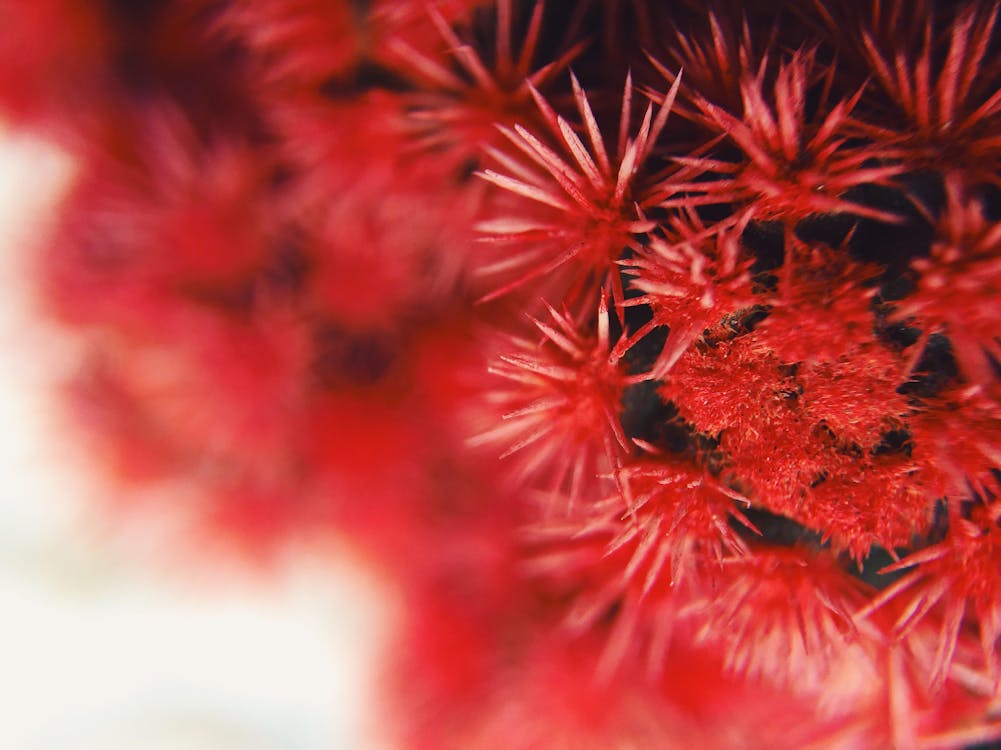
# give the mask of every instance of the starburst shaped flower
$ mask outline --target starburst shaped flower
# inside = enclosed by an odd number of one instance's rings
[[[874,77],[903,119],[899,126],[866,125],[861,128],[862,132],[891,143],[916,167],[935,167],[945,159],[953,170],[960,165],[966,172],[988,182],[998,183],[997,171],[1001,160],[1001,137],[997,134],[1001,121],[1001,90],[997,89],[998,64],[990,51],[995,39],[999,5],[995,2],[968,2],[960,5],[944,32],[933,31],[933,14],[923,15],[908,7],[907,14],[925,20],[923,39],[918,50],[908,49],[897,36],[878,39],[873,30],[864,30],[862,37]]]
[[[740,155],[734,162],[724,156],[700,155],[676,159],[705,179],[683,183],[673,178],[663,185],[664,207],[696,203],[713,204],[734,204],[739,207],[736,215],[744,219],[777,220],[794,223],[813,214],[847,213],[892,223],[899,219],[890,212],[861,204],[845,194],[863,185],[884,184],[903,170],[887,160],[888,152],[877,145],[852,144],[848,125],[863,90],[832,104],[834,68],[821,68],[813,51],[800,50],[779,66],[770,87],[763,66],[756,72],[746,72],[741,82],[743,113],[731,113],[702,97],[698,101],[698,107],[715,132],[736,147]],[[807,105],[812,96],[819,96],[818,104]]]
[[[901,561],[882,569],[885,574],[908,569],[906,574],[883,591],[857,614],[862,618],[892,603],[897,616],[893,632],[899,638],[905,638],[926,618],[933,618],[940,630],[929,682],[939,688],[948,676],[955,658],[961,631],[971,614],[977,623],[982,651],[982,664],[996,692],[1001,684],[1001,657],[998,650],[1001,630],[1001,503],[997,499],[997,483],[983,495],[971,497],[968,515],[954,510],[947,536],[943,541],[913,553]]]
[[[985,353],[997,361],[1001,361],[1001,230],[1001,224],[987,219],[984,203],[971,194],[955,174],[946,181],[946,205],[936,224],[936,233],[930,256],[915,259],[911,265],[918,275],[916,287],[900,304],[895,314],[900,320],[912,317],[922,325],[926,335],[940,331],[948,333],[965,376],[976,382],[990,382],[994,376]]]
[[[644,216],[641,206],[647,201],[649,185],[643,182],[641,169],[650,156],[664,128],[680,84],[680,75],[655,113],[652,105],[648,105],[638,130],[630,137],[633,91],[631,77],[627,77],[623,93],[615,151],[609,150],[588,97],[575,78],[571,78],[574,96],[588,146],[574,128],[532,89],[536,104],[552,138],[547,139],[519,125],[501,130],[521,157],[512,157],[494,149],[490,152],[503,170],[485,169],[482,178],[518,197],[507,213],[478,225],[490,243],[519,248],[515,257],[503,257],[483,268],[483,272],[503,271],[514,276],[489,293],[485,299],[494,299],[541,277],[557,274],[567,277],[570,288],[566,298],[577,303],[595,288],[606,288],[617,308],[625,299],[616,263],[626,248],[633,244],[635,236],[651,230],[655,225]]]
[[[610,312],[603,296],[593,330],[576,326],[569,311],[549,308],[549,320],[532,320],[543,340],[510,336],[505,337],[504,350],[489,371],[500,380],[498,386],[487,393],[493,419],[501,420],[474,439],[473,443],[506,446],[503,456],[518,456],[519,480],[545,490],[551,498],[563,496],[572,508],[603,485],[601,477],[617,469],[631,445],[622,428],[619,413],[622,394],[627,385],[645,377],[627,374],[622,359],[636,338],[624,336],[614,343],[611,339]]]

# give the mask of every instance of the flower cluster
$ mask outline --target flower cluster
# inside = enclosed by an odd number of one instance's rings
[[[997,0],[658,3],[651,0],[172,0],[141,2],[2,1],[0,112],[76,153],[80,173],[36,268],[51,313],[79,332],[88,354],[70,391],[77,414],[122,482],[161,487],[203,536],[267,556],[291,539],[349,538],[400,587],[406,615],[387,673],[388,705],[404,748],[957,748],[1001,738],[1001,22]]]

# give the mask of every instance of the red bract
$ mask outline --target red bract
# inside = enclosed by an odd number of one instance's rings
[[[624,572],[626,579],[631,578],[641,566],[647,569],[643,581],[643,592],[649,591],[662,575],[674,586],[690,575],[705,571],[731,557],[745,554],[749,551],[729,522],[735,521],[754,533],[754,525],[741,513],[740,506],[749,507],[750,501],[727,487],[703,469],[665,458],[659,461],[627,466],[622,473],[626,507],[618,510],[619,528],[609,546],[609,552],[632,542],[635,550]]]
[[[942,690],[931,692],[925,687],[927,662],[912,650],[900,644],[887,641],[876,653],[874,663],[878,676],[877,680],[863,678],[867,684],[857,683],[859,675],[845,675],[863,690],[854,710],[838,716],[812,738],[806,747],[845,750],[858,747],[878,747],[909,748],[915,747],[960,748],[969,743],[989,741],[997,736],[998,724],[980,719],[991,703],[980,691],[970,691],[966,685],[949,683]]]
[[[931,486],[938,494],[959,497],[964,497],[970,484],[979,494],[989,481],[991,469],[1001,465],[1001,393],[996,385],[989,389],[979,386],[949,389],[925,401],[908,420],[914,440],[915,457],[936,468],[941,475],[940,482]]]
[[[511,0],[496,0],[496,34],[492,69],[474,45],[464,43],[437,10],[430,6],[428,12],[444,44],[444,54],[430,57],[401,41],[391,47],[401,74],[413,79],[422,89],[413,97],[411,119],[420,136],[422,149],[455,152],[454,157],[459,162],[477,159],[484,149],[502,140],[497,126],[530,122],[533,114],[531,90],[541,88],[562,71],[583,49],[582,43],[572,46],[555,60],[533,69],[544,16],[544,3],[535,2],[525,30],[525,39],[516,55],[513,47],[515,22]]]
[[[316,90],[339,79],[351,79],[365,63],[391,60],[400,46],[411,50],[414,44],[425,51],[438,50],[440,41],[433,31],[431,13],[455,22],[483,0],[441,0],[433,4],[412,0],[378,0],[363,7],[347,0],[235,0],[224,6],[216,27],[239,39],[253,51],[258,74],[275,93],[291,90]]]
[[[878,0],[868,4],[847,0],[814,0],[806,4],[795,4],[791,9],[800,22],[816,28],[836,45],[840,56],[837,64],[842,70],[847,69],[860,84],[871,72],[869,50],[873,42],[883,49],[910,49],[920,44],[926,30],[928,20],[935,17],[935,0]]]
[[[589,633],[611,619],[613,623],[596,669],[598,678],[606,680],[639,657],[649,676],[663,675],[680,606],[707,586],[712,587],[726,560],[749,553],[747,546],[733,526],[739,525],[748,533],[758,533],[740,510],[750,502],[728,488],[698,464],[673,457],[658,455],[626,465],[618,474],[618,488],[612,495],[562,519],[545,521],[527,530],[536,551],[530,558],[530,570],[538,577],[576,592],[574,604],[563,621],[571,634]]]
[[[593,335],[579,331],[568,313],[549,309],[551,322],[533,321],[543,336],[542,345],[530,339],[511,337],[506,343],[509,348],[489,370],[507,382],[484,396],[496,411],[491,414],[491,422],[500,416],[501,424],[476,437],[474,443],[506,446],[503,456],[518,454],[520,478],[544,488],[554,496],[565,493],[568,502],[573,506],[585,495],[593,497],[593,488],[600,475],[617,468],[629,445],[619,421],[618,412],[623,390],[629,382],[637,380],[624,372],[620,362],[630,342],[621,339],[613,348],[609,336],[609,312],[603,297]]]
[[[959,166],[970,175],[988,182],[998,183],[997,171],[1001,158],[1001,138],[998,133],[1001,116],[1001,92],[997,87],[999,69],[989,50],[995,39],[995,27],[999,10],[997,3],[973,1],[961,3],[948,29],[940,34],[934,31],[931,14],[926,15],[924,39],[918,51],[900,47],[900,39],[895,35],[879,42],[872,31],[864,31],[863,37],[874,77],[905,120],[898,130],[877,125],[863,126],[862,131],[891,142],[917,167],[940,167],[944,160],[952,170]],[[911,8],[907,8],[908,16],[922,18]],[[940,50],[947,46],[945,60],[940,60]]]
[[[996,692],[1001,684],[1001,659],[998,652],[998,642],[1001,637],[1001,530],[998,523],[1001,507],[993,493],[988,489],[984,496],[974,496],[968,518],[963,518],[957,510],[953,515],[948,536],[944,541],[914,553],[898,563],[887,567],[884,572],[912,569],[871,601],[858,615],[865,616],[897,599],[906,601],[897,608],[899,615],[894,625],[894,635],[905,638],[924,618],[934,615],[940,623],[938,643],[929,679],[932,685],[940,686],[946,678],[956,656],[957,646],[968,612],[977,623],[982,651],[982,665]]]
[[[704,330],[720,322],[723,317],[753,303],[749,271],[750,261],[744,258],[739,242],[739,230],[723,229],[715,233],[703,225],[694,211],[689,210],[665,226],[665,239],[655,238],[645,246],[637,249],[634,257],[621,263],[636,277],[630,280],[630,287],[645,293],[626,302],[628,306],[646,305],[651,308],[654,323],[670,328],[670,338],[651,371],[651,378],[664,378],[677,360]]]
[[[262,292],[260,274],[270,262],[277,221],[263,206],[274,196],[268,185],[269,161],[259,153],[252,155],[246,142],[200,143],[191,126],[175,111],[169,107],[152,109],[128,121],[146,130],[141,156],[118,153],[117,142],[95,148],[78,186],[71,196],[60,230],[42,263],[56,309],[66,318],[83,324],[104,326],[138,341],[200,346],[199,340],[217,325],[241,325],[254,295]]]
[[[916,259],[912,265],[918,276],[917,289],[903,300],[897,313],[900,318],[914,316],[928,334],[942,329],[950,335],[965,376],[974,382],[991,382],[994,378],[985,354],[1001,362],[1001,345],[997,337],[1001,323],[1001,224],[985,219],[983,203],[970,196],[956,176],[952,174],[947,182],[947,204],[938,222],[930,257]]]
[[[408,703],[404,715],[408,725],[402,741],[409,747],[436,750],[462,750],[473,747],[488,750],[600,750],[611,747],[681,748],[697,742],[702,733],[682,710],[668,701],[638,673],[624,672],[611,681],[598,682],[594,679],[595,659],[601,648],[601,636],[587,635],[579,639],[568,639],[564,630],[549,623],[546,610],[537,603],[524,600],[515,612],[492,620],[479,619],[439,598],[427,602],[425,619],[410,626],[400,652],[406,657],[395,665],[393,683],[403,683],[398,691]]]
[[[441,39],[436,35],[435,28],[441,29],[440,23],[462,24],[477,10],[488,4],[490,0],[435,0],[428,2],[421,0],[376,0],[371,4],[370,19],[371,45],[375,59],[391,66],[400,62],[399,52],[401,48],[416,50],[420,53],[436,53],[441,50]],[[435,15],[440,21],[434,21]]]
[[[405,159],[403,153],[408,141],[406,126],[406,101],[397,93],[385,91],[372,91],[347,100],[328,101],[312,96],[287,96],[267,109],[268,125],[275,133],[281,158],[291,172],[290,178],[296,191],[295,200],[288,201],[292,209],[316,210],[316,206],[329,204],[331,194],[343,195],[348,198],[391,189],[401,169],[410,177],[415,170],[412,160]],[[420,164],[424,167],[423,182],[425,188],[442,187],[443,177],[449,172],[427,164]]]
[[[719,576],[716,591],[704,590],[682,609],[682,616],[693,617],[698,624],[697,640],[706,641],[722,651],[727,669],[746,675],[795,686],[798,691],[823,694],[824,683],[831,679],[848,647],[857,650],[852,659],[855,669],[875,670],[867,662],[871,657],[872,644],[856,630],[851,614],[865,601],[865,589],[841,570],[832,559],[795,550],[775,550],[757,549],[754,554],[727,561]]]
[[[541,96],[534,94],[539,111],[563,150],[569,154],[570,161],[523,127],[502,130],[513,145],[527,159],[528,163],[494,153],[508,174],[488,169],[481,173],[482,178],[530,202],[548,207],[546,214],[525,213],[482,222],[478,228],[507,247],[516,244],[529,251],[518,250],[516,267],[522,274],[490,293],[486,300],[503,295],[535,279],[558,272],[576,280],[567,296],[572,301],[595,285],[610,290],[613,302],[619,306],[624,298],[621,280],[614,264],[636,235],[650,230],[654,225],[645,219],[640,208],[646,197],[643,184],[637,185],[637,176],[664,128],[680,83],[679,76],[655,114],[649,105],[635,137],[629,135],[632,112],[632,82],[627,76],[622,101],[616,149],[611,157],[585,92],[572,76],[573,94],[590,145],[586,147],[577,133]],[[505,271],[511,270],[511,262],[500,264]]]
[[[480,192],[466,189],[452,167],[414,151],[407,123],[406,98],[390,92],[374,92],[345,101],[327,102],[307,97],[287,98],[273,108],[271,125],[282,135],[280,157],[290,172],[278,193],[282,218],[290,224],[288,242],[300,255],[313,309],[353,329],[383,330],[392,329],[402,317],[431,315],[464,298],[465,260],[472,235],[471,220],[480,203]]]
[[[319,86],[329,77],[348,73],[357,65],[363,50],[362,21],[353,5],[346,0],[319,2],[312,0],[241,0],[227,5],[220,23],[228,32],[236,35],[255,52],[261,73],[269,81],[282,86]]]
[[[765,220],[776,219],[795,222],[812,214],[849,213],[891,223],[899,219],[892,213],[868,207],[844,196],[850,189],[869,184],[884,184],[902,168],[882,162],[887,152],[877,147],[850,145],[847,124],[863,91],[833,104],[829,102],[835,69],[817,70],[814,53],[800,51],[780,66],[769,93],[763,65],[759,73],[745,72],[741,84],[744,113],[730,113],[702,97],[697,104],[713,129],[730,140],[743,154],[738,163],[708,156],[684,157],[678,161],[711,178],[697,182],[666,184],[664,206],[695,203],[734,203],[741,207],[738,216]],[[808,95],[819,88],[820,102],[807,113]],[[670,198],[683,190],[692,195]]]
[[[399,173],[391,182],[363,187],[358,185],[332,208],[305,199],[312,196],[311,188],[303,192],[303,202],[296,210],[311,229],[302,241],[310,266],[309,290],[315,302],[314,309],[355,330],[391,330],[401,318],[431,316],[463,299],[464,260],[469,244],[468,223],[476,208],[466,193],[448,193],[445,188],[429,192],[426,176],[402,173],[406,166],[399,165]]]
[[[670,56],[678,68],[685,71],[685,82],[681,89],[682,97],[694,105],[678,110],[686,117],[699,120],[703,124],[710,123],[699,110],[698,101],[708,101],[735,114],[741,113],[743,106],[742,83],[747,72],[758,70],[762,63],[767,64],[767,58],[754,50],[756,46],[746,16],[740,19],[710,11],[707,17],[709,33],[692,33],[677,27],[673,30],[674,38],[667,43]],[[650,60],[664,78],[673,80],[673,74],[656,59]]]

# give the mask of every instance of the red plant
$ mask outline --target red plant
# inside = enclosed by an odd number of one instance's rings
[[[995,379],[988,358],[1001,363],[1001,341],[997,338],[1001,320],[1001,225],[986,219],[981,201],[968,197],[960,178],[954,173],[946,178],[946,207],[937,224],[930,257],[915,258],[912,265],[918,273],[917,288],[903,301],[897,314],[901,318],[914,316],[927,334],[945,330],[951,338],[964,375],[973,382],[988,383]]]
[[[540,0],[180,0],[134,4],[103,0],[86,12],[52,0],[4,7],[16,37],[0,33],[10,71],[0,77],[0,107],[12,122],[53,134],[79,157],[80,175],[36,268],[51,311],[80,334],[89,358],[70,395],[121,480],[157,487],[205,538],[235,540],[256,556],[283,548],[289,538],[348,536],[398,582],[406,608],[389,703],[404,748],[949,747],[1001,738],[1001,596],[998,480],[1001,475],[1001,144],[998,4],[985,0],[909,5],[897,0],[687,4],[667,11],[645,0],[545,4]]]
[[[944,30],[935,28],[932,11],[926,14],[923,38],[918,49],[896,46],[901,42],[895,35],[884,39],[893,47],[881,48],[872,31],[865,29],[862,35],[874,76],[889,98],[889,103],[905,121],[895,127],[867,123],[861,130],[893,143],[903,152],[914,167],[940,167],[942,158],[960,167],[966,178],[996,183],[1001,147],[998,130],[1001,113],[1001,94],[991,82],[996,77],[998,64],[990,55],[999,8],[997,2],[969,2],[960,4]],[[908,9],[912,18],[923,17]]]
[[[665,184],[665,207],[680,203],[669,196],[684,191],[699,193],[698,203],[734,203],[744,207],[734,215],[746,219],[796,221],[810,215],[847,212],[884,221],[896,221],[893,213],[868,207],[843,197],[850,189],[863,185],[883,184],[902,169],[885,161],[885,153],[877,144],[851,145],[847,127],[862,90],[832,105],[828,100],[833,86],[834,67],[819,71],[814,52],[799,51],[778,67],[771,92],[767,92],[764,63],[755,71],[744,71],[740,86],[744,114],[727,112],[703,97],[696,101],[710,129],[731,140],[742,154],[738,162],[701,156],[678,159],[698,172],[715,178],[697,182]],[[818,89],[819,102],[806,111],[809,90]],[[687,196],[679,200],[690,205],[693,199]]]
[[[998,522],[1001,511],[994,491],[985,488],[983,495],[973,495],[968,518],[955,517],[955,530],[946,540],[910,555],[900,562],[886,568],[885,572],[911,568],[907,574],[883,591],[859,615],[864,616],[897,597],[911,596],[894,625],[894,632],[898,637],[907,635],[941,603],[944,607],[931,678],[932,685],[942,686],[954,658],[968,609],[976,621],[983,653],[983,665],[996,693],[1001,683],[1001,666],[996,644],[1001,635],[1001,610],[998,603],[1001,592],[1001,543]]]
[[[564,295],[575,303],[595,283],[608,289],[617,307],[625,298],[619,274],[611,272],[624,247],[633,243],[633,236],[650,230],[655,226],[645,218],[641,207],[648,203],[647,186],[635,183],[664,128],[681,81],[678,77],[654,115],[650,104],[635,136],[629,136],[633,91],[631,78],[627,76],[623,93],[616,150],[611,158],[587,97],[575,77],[571,76],[574,99],[591,147],[586,147],[575,131],[539,94],[533,94],[544,120],[561,146],[573,158],[571,163],[521,126],[502,130],[514,147],[533,164],[524,164],[505,156],[500,160],[515,176],[486,169],[482,178],[518,196],[551,209],[547,218],[504,217],[479,224],[480,230],[503,239],[505,244],[518,243],[518,265],[529,270],[485,297],[487,301],[540,277],[560,271],[577,280]]]
[[[630,281],[631,288],[645,293],[626,302],[630,306],[647,306],[651,310],[653,322],[670,330],[670,338],[650,372],[652,378],[663,379],[681,355],[703,331],[718,323],[726,316],[753,304],[748,259],[741,259],[738,229],[714,231],[704,225],[693,210],[671,218],[663,228],[669,240],[653,239],[644,247],[638,248],[634,257],[622,262],[636,277]]]

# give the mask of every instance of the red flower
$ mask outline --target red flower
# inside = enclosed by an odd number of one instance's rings
[[[502,130],[512,144],[529,162],[501,156],[502,165],[509,174],[489,169],[480,174],[484,179],[532,203],[549,209],[540,215],[522,208],[519,213],[482,222],[478,228],[508,245],[518,244],[517,263],[502,263],[503,270],[518,269],[522,274],[489,294],[485,299],[493,299],[538,278],[559,273],[576,280],[566,297],[575,302],[590,288],[597,285],[610,291],[613,302],[619,306],[625,298],[615,264],[625,247],[634,244],[634,236],[652,229],[654,225],[645,218],[640,207],[647,203],[649,186],[644,186],[637,178],[665,126],[680,83],[679,76],[655,115],[650,105],[635,136],[629,137],[633,92],[631,79],[627,77],[623,94],[616,149],[611,156],[586,95],[572,76],[574,96],[589,146],[585,146],[578,134],[540,95],[535,96],[537,106],[561,149],[567,152],[569,160],[522,126]]]
[[[925,18],[923,40],[918,50],[908,48],[896,34],[877,41],[873,31],[863,30],[863,39],[874,76],[904,121],[896,128],[877,125],[864,125],[862,131],[894,145],[895,149],[904,153],[913,166],[937,168],[946,162],[951,170],[960,166],[969,176],[995,183],[1001,158],[1001,139],[997,136],[1001,114],[1001,94],[993,83],[998,70],[989,52],[999,11],[998,3],[973,1],[959,4],[955,15],[942,32],[933,30],[932,13],[920,14],[910,7],[907,11],[911,18]],[[938,62],[939,50],[946,48],[944,61]]]
[[[714,132],[729,139],[742,153],[738,162],[699,155],[678,159],[697,173],[712,176],[708,180],[664,185],[666,194],[675,195],[682,191],[693,194],[668,199],[661,205],[737,203],[742,209],[737,215],[746,218],[798,221],[812,214],[840,213],[845,212],[891,223],[899,219],[888,211],[870,208],[844,196],[850,189],[869,184],[885,184],[903,169],[884,161],[889,152],[874,145],[851,145],[848,124],[863,90],[832,105],[828,100],[833,86],[834,67],[818,70],[814,52],[799,51],[779,67],[770,93],[767,89],[764,66],[745,72],[741,82],[743,113],[729,113],[703,97],[696,102]],[[821,100],[808,114],[807,97],[818,86]]]
[[[563,494],[572,507],[584,497],[594,498],[594,485],[600,476],[616,469],[630,446],[619,421],[619,406],[625,386],[639,379],[626,373],[620,361],[632,342],[624,338],[613,346],[610,339],[610,314],[603,296],[594,333],[578,331],[567,311],[559,312],[549,307],[551,322],[533,321],[543,336],[542,341],[508,336],[510,350],[501,354],[489,371],[506,382],[483,395],[491,407],[491,423],[499,417],[501,422],[475,438],[474,443],[504,446],[503,456],[518,454],[521,479],[545,490],[555,498]]]
[[[665,226],[666,239],[655,238],[645,246],[637,249],[634,257],[621,263],[636,277],[630,281],[630,287],[645,293],[626,301],[627,306],[649,305],[655,324],[670,328],[670,338],[651,371],[651,378],[664,378],[678,359],[703,331],[753,303],[749,271],[750,261],[746,259],[738,240],[739,230],[724,229],[716,232],[705,227],[694,211],[689,209]]]
[[[941,542],[911,554],[903,560],[885,568],[883,572],[913,569],[873,599],[858,615],[865,616],[893,601],[904,600],[894,610],[900,613],[894,625],[894,634],[901,639],[910,634],[923,619],[933,617],[939,630],[938,642],[929,679],[933,686],[940,687],[947,677],[956,658],[960,633],[969,612],[977,624],[982,652],[982,665],[996,693],[1001,685],[1001,659],[998,652],[998,642],[1001,636],[1001,503],[996,501],[996,492],[989,489],[981,496],[974,496],[968,519],[957,510],[953,512],[947,538]]]
[[[930,257],[914,259],[912,266],[919,275],[916,289],[901,304],[896,314],[899,318],[914,316],[928,334],[944,329],[950,337],[965,376],[973,382],[987,383],[995,379],[985,354],[1001,362],[1001,343],[997,337],[1001,320],[1001,224],[986,219],[982,202],[971,197],[956,174],[951,174],[946,181],[947,204],[938,222]]]
[[[456,161],[477,160],[482,152],[502,140],[497,127],[531,120],[533,115],[532,90],[544,87],[582,52],[584,43],[573,45],[556,59],[533,69],[544,17],[544,3],[536,1],[525,30],[525,39],[516,55],[513,48],[515,21],[511,0],[496,0],[496,35],[494,42],[492,68],[484,59],[488,53],[478,51],[474,44],[464,42],[435,6],[428,5],[428,15],[444,45],[440,55],[425,54],[402,40],[394,40],[389,49],[394,66],[403,75],[414,80],[422,89],[412,99],[411,120],[423,149],[454,151]]]

